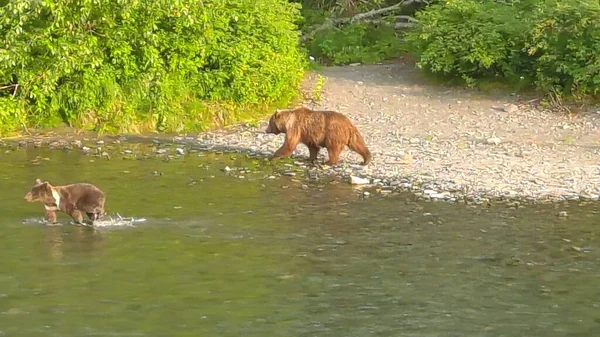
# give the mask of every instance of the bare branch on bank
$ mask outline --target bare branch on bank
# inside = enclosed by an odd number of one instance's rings
[[[301,37],[301,41],[305,41],[313,36],[317,33],[326,29],[345,24],[351,24],[359,21],[376,23],[377,22],[383,22],[383,20],[366,20],[373,17],[395,11],[405,6],[411,5],[415,3],[429,3],[424,0],[405,0],[394,5],[379,9],[375,9],[367,12],[356,14],[355,16],[347,18],[335,18],[329,19],[320,25],[316,25],[310,28],[308,33]],[[398,19],[404,19],[409,22],[396,22],[394,26],[396,28],[401,28],[412,27],[417,20],[409,16],[402,15],[395,17]]]

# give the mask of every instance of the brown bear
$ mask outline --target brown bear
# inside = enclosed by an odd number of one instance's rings
[[[266,133],[279,134],[286,133],[284,144],[273,154],[272,159],[291,155],[299,143],[303,143],[308,147],[310,154],[309,161],[315,162],[320,148],[324,147],[328,150],[329,158],[327,165],[334,166],[339,160],[339,156],[345,145],[363,157],[363,165],[368,165],[371,159],[371,154],[364,141],[359,131],[349,118],[338,112],[332,111],[316,111],[303,107],[290,110],[278,110],[270,117]]]
[[[43,203],[46,211],[45,218],[52,224],[56,223],[57,219],[56,211],[61,211],[71,216],[76,223],[83,224],[83,214],[85,212],[90,221],[101,219],[105,213],[104,207],[105,201],[105,195],[100,189],[93,185],[85,183],[79,183],[61,186],[52,186],[49,182],[36,179],[36,184],[25,196],[25,200],[29,202],[34,202],[39,201]]]

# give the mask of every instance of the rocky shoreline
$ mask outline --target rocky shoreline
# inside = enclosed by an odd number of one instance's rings
[[[311,165],[307,162],[308,150],[301,144],[290,159],[279,160],[281,175],[316,180],[322,177],[338,177],[359,188],[366,197],[372,193],[387,194],[409,192],[424,200],[434,200],[472,204],[481,204],[493,201],[516,202],[552,202],[568,200],[598,200],[598,196],[594,195],[565,190],[556,191],[535,182],[529,184],[525,181],[515,182],[521,186],[528,185],[528,189],[511,189],[511,185],[502,185],[489,188],[460,183],[441,174],[430,174],[418,164],[412,164],[415,173],[406,174],[397,169],[398,162],[391,162],[385,151],[375,150],[373,164],[366,166],[360,165],[362,158],[346,149],[342,154],[343,162],[333,167],[322,165]],[[146,157],[165,158],[177,157],[206,152],[217,153],[243,153],[252,158],[266,159],[283,143],[283,136],[265,135],[262,126],[257,127],[240,125],[233,128],[201,134],[197,137],[187,136],[176,136],[171,138],[139,137],[133,139],[122,136],[118,138],[107,137],[103,140],[75,137],[71,139],[61,137],[47,138],[31,137],[17,141],[18,147],[48,148],[52,150],[80,151],[92,156],[109,159],[118,155],[128,155],[133,153],[127,147],[138,144],[149,143]],[[424,156],[430,156],[432,152],[441,153],[443,146],[426,140],[406,139],[399,137],[406,147],[419,150]],[[319,154],[319,160],[322,164],[326,159],[326,149]],[[117,154],[114,150],[114,146],[123,146]],[[479,176],[473,176],[474,180],[483,178]]]
[[[307,180],[322,176],[339,176],[371,193],[411,192],[424,199],[480,204],[496,200],[542,202],[573,200],[598,201],[600,196],[600,110],[572,115],[540,110],[515,95],[485,95],[467,90],[428,85],[421,80],[407,64],[328,68],[320,73],[326,79],[321,101],[304,104],[312,108],[334,109],[348,115],[361,131],[373,155],[372,164],[362,167],[360,157],[346,148],[341,155],[342,162],[334,167],[312,167],[307,164],[308,150],[304,145],[299,145],[293,158],[282,163],[282,175],[300,175],[305,171]],[[157,139],[153,137],[126,137],[127,141],[176,143],[172,149],[161,149],[157,155],[186,155],[191,151],[241,152],[253,157],[268,158],[283,142],[283,135],[265,135],[266,119],[257,126],[242,125],[192,136]],[[21,146],[39,146],[43,143],[55,148],[79,148],[83,151],[95,151],[96,140],[89,140],[87,146],[78,139],[43,140],[30,137],[21,141]],[[322,163],[327,154],[324,148],[318,157]]]
[[[306,161],[309,151],[301,144],[295,152],[291,161],[295,167],[307,170],[309,178],[318,174],[343,177],[348,183],[363,187],[374,187],[376,191],[383,194],[395,192],[410,192],[424,199],[480,204],[492,201],[508,201],[553,202],[567,200],[598,200],[598,189],[588,192],[571,190],[557,186],[553,188],[540,181],[515,180],[512,184],[486,185],[485,175],[473,175],[470,183],[461,183],[448,176],[448,170],[442,167],[424,167],[423,164],[434,156],[445,155],[444,144],[413,138],[398,137],[398,141],[414,152],[420,153],[422,162],[410,161],[400,162],[398,158],[391,156],[381,149],[373,149],[374,157],[373,164],[366,166],[360,165],[362,158],[346,149],[342,155],[344,162],[334,167],[323,166],[311,167]],[[264,134],[261,127],[242,126],[235,129],[235,131],[219,132],[201,135],[195,140],[176,137],[177,142],[188,144],[197,149],[204,151],[242,152],[254,157],[268,157],[283,143],[283,137]],[[322,150],[319,157],[320,162],[326,161],[326,150]],[[409,172],[399,169],[398,165],[410,165]],[[595,173],[590,169],[589,174]]]

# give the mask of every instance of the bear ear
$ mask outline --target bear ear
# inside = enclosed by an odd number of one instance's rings
[[[290,110],[282,109],[276,109],[276,111],[274,115],[275,117],[279,117],[285,112]]]
[[[42,184],[42,183],[41,179],[37,178],[35,182],[37,184]]]

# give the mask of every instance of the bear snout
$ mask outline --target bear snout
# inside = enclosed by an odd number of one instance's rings
[[[29,192],[25,195],[24,199],[27,201],[31,202],[33,198],[32,199],[32,195],[31,192]]]
[[[280,133],[279,130],[275,130],[269,125],[265,131],[266,134],[273,134],[278,135]]]

